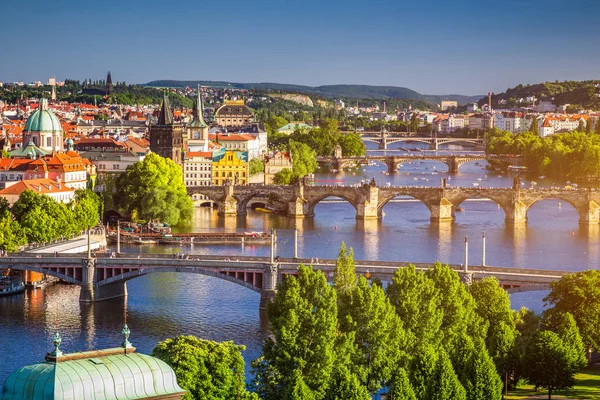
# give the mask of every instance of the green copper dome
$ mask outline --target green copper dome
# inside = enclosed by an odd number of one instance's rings
[[[104,350],[112,354],[104,356],[101,351],[90,353],[88,358],[85,353],[64,355],[66,361],[54,362],[48,361],[23,367],[13,373],[8,377],[0,394],[0,400],[20,400],[33,399],[40,400],[53,399],[108,400],[129,399],[166,398],[174,399],[183,396],[184,392],[178,385],[173,369],[161,360],[144,354],[130,352],[126,355],[123,348]]]
[[[62,128],[59,119],[53,112],[48,109],[48,103],[46,99],[41,99],[38,108],[27,120],[24,132],[61,132]]]

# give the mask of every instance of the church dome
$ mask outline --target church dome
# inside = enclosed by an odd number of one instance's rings
[[[47,99],[41,99],[38,108],[27,120],[24,131],[27,132],[61,132],[62,128],[59,119],[53,112],[48,109],[48,104]]]

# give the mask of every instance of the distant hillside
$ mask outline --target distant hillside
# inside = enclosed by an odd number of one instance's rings
[[[600,80],[592,80],[588,81],[579,81],[547,82],[530,85],[519,85],[513,88],[509,88],[505,92],[492,95],[492,102],[493,106],[507,106],[511,107],[524,105],[522,99],[526,99],[533,96],[539,101],[550,101],[556,105],[570,104],[575,108],[600,110]],[[479,100],[479,104],[486,104],[488,99],[485,97]]]
[[[183,87],[187,86],[192,87],[199,85],[223,88],[227,87],[240,89],[291,92],[320,96],[330,98],[363,99],[378,99],[382,100],[391,99],[411,99],[425,101],[434,104],[438,104],[443,100],[455,100],[462,104],[477,101],[482,96],[446,95],[424,95],[408,88],[391,86],[349,85],[327,85],[315,87],[289,84],[269,83],[240,83],[216,81],[190,81],[168,80],[156,80],[145,84],[145,86],[164,87]]]

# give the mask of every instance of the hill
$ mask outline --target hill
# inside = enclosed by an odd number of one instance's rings
[[[570,104],[575,109],[585,109],[600,110],[600,80],[590,80],[588,81],[582,81],[546,82],[530,85],[519,85],[506,91],[492,96],[492,102],[493,106],[507,107],[513,107],[528,104],[521,100],[534,96],[538,101],[550,101],[556,105]],[[487,96],[479,100],[479,104],[484,104],[488,101]]]
[[[420,100],[434,104],[438,104],[443,100],[455,100],[462,104],[476,101],[482,96],[446,95],[424,95],[405,87],[387,86],[354,85],[348,84],[330,85],[326,85],[314,87],[301,85],[273,83],[241,83],[218,81],[191,81],[169,80],[156,80],[144,84],[145,86],[162,87],[193,87],[198,85],[223,88],[227,87],[241,89],[288,92],[312,95],[330,98],[361,99],[386,100],[389,99],[403,99]]]

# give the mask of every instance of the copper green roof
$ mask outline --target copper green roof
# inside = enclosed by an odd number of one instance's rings
[[[41,99],[39,103],[39,107],[27,120],[24,130],[26,132],[62,132],[62,127],[58,118],[53,112],[48,109],[48,104],[46,99]]]
[[[11,151],[9,153],[11,157],[22,158],[32,158],[30,159],[42,157],[51,153],[41,149],[38,147],[30,140],[27,146]]]
[[[14,372],[7,378],[0,396],[0,400],[53,399],[102,400],[143,399],[163,396],[184,395],[184,390],[178,386],[174,370],[162,361],[151,356],[133,352],[130,348],[127,355],[124,348],[111,349],[63,355],[56,361],[49,361],[26,366]]]

